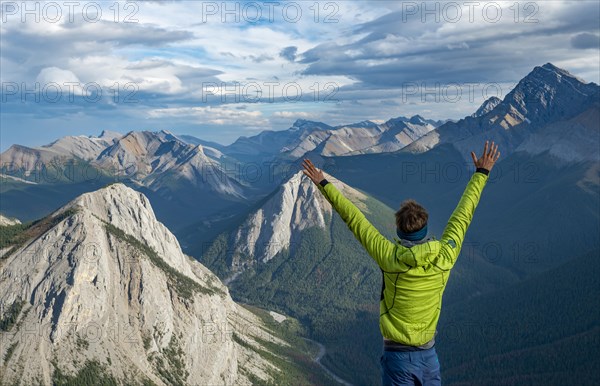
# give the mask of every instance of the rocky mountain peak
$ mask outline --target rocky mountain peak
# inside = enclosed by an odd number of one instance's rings
[[[103,130],[99,136],[97,137],[107,140],[112,141],[121,137],[124,135],[118,132],[107,130]]]
[[[407,121],[414,124],[424,124],[426,123],[425,119],[421,116],[417,114],[413,116]]]
[[[179,271],[191,275],[186,259],[181,251],[180,245],[172,233],[161,223],[157,220],[149,201],[145,195],[128,187],[121,183],[114,183],[96,191],[85,193],[75,199],[57,211],[57,215],[70,210],[77,210],[90,215],[104,223],[115,226],[153,249],[166,258],[168,263]]]
[[[291,130],[308,130],[310,131],[320,129],[324,130],[331,129],[332,129],[332,127],[324,123],[302,119],[297,119],[294,123],[290,129]]]
[[[537,66],[514,87],[506,96],[503,103],[513,107],[522,115],[535,125],[545,124],[558,119],[566,119],[570,118],[588,106],[593,102],[591,96],[598,93],[599,87],[596,83],[588,83],[564,70],[549,63],[542,66]]]
[[[313,182],[301,171],[293,175],[278,188],[260,208],[253,212],[235,232],[231,241],[233,246],[227,259],[232,262],[234,269],[240,271],[255,263],[268,261],[286,248],[292,250],[299,240],[301,231],[311,227],[327,228],[326,218],[332,216],[332,208]],[[365,205],[366,195],[352,188],[324,172],[326,178],[332,183],[359,207],[365,211],[369,211]],[[251,262],[243,258],[248,256],[252,256]]]
[[[600,87],[594,83],[587,83],[566,71],[549,63],[542,66],[536,66],[531,72],[521,79],[499,104],[497,100],[488,100],[473,116],[454,122],[448,122],[423,136],[406,147],[405,151],[417,153],[424,152],[443,143],[452,143],[468,162],[468,154],[486,140],[495,140],[502,148],[505,156],[515,151],[529,136],[539,132],[543,133],[548,126],[554,124],[560,125],[575,118],[589,109],[593,109],[600,91]],[[576,135],[586,136],[589,128],[587,123],[583,126],[573,123],[567,127],[587,127]],[[493,104],[497,105],[483,115],[478,114],[490,108]],[[549,143],[536,137],[539,143]],[[589,122],[584,117],[583,122]],[[552,133],[551,138],[557,137]]]
[[[579,82],[585,84],[589,83],[584,80],[576,76],[565,69],[556,66],[549,62],[541,66],[535,66],[533,72],[540,74],[543,78],[543,76],[547,76],[557,78],[558,75],[563,76],[574,79]],[[541,70],[547,70],[545,72]]]
[[[486,114],[492,110],[499,104],[503,101],[494,95],[483,102],[476,112],[471,115],[471,117],[478,117],[482,116]]]
[[[265,370],[274,366],[245,347],[252,342],[257,345],[256,335],[281,345],[287,344],[263,329],[260,318],[233,303],[226,287],[203,265],[183,254],[175,237],[157,220],[146,196],[120,184],[113,184],[94,192],[83,194],[27,230],[28,241],[16,245],[0,259],[0,355],[2,367],[0,379],[8,384],[55,384],[56,374],[76,374],[92,364],[99,383],[104,379],[117,379],[119,384],[251,384],[250,379],[272,380]],[[27,331],[37,331],[23,340]]]

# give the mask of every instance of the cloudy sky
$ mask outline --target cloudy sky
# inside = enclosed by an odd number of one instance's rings
[[[290,127],[296,119],[318,120],[333,125],[419,114],[430,119],[459,119],[472,113],[489,96],[504,97],[517,82],[535,67],[550,62],[590,82],[600,82],[600,6],[598,1],[515,1],[503,2],[321,1],[237,2],[182,1],[106,2],[2,2],[0,79],[2,84],[0,151],[15,143],[36,146],[65,135],[98,135],[103,129],[119,131],[164,129],[226,144],[243,135],[250,136],[266,129],[278,130]]]

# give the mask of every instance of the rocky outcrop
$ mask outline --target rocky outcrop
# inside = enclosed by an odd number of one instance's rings
[[[486,114],[490,111],[494,109],[496,106],[502,102],[502,100],[494,96],[493,96],[488,99],[484,101],[480,107],[478,108],[476,112],[471,115],[471,117],[477,117],[482,116]]]
[[[21,224],[21,223],[18,219],[14,218],[10,218],[2,215],[0,213],[0,226],[7,226]]]
[[[298,244],[301,231],[311,227],[326,228],[327,224],[327,218],[331,219],[332,213],[332,206],[318,190],[314,183],[300,171],[290,178],[256,210],[252,212],[238,228],[231,235],[228,260],[231,264],[231,271],[237,273],[241,272],[254,264],[267,262],[279,253],[286,249],[293,253],[294,246]],[[364,204],[367,196],[331,176],[326,174],[327,179],[335,183],[336,187],[364,211],[368,212],[368,208]]]
[[[276,367],[250,348],[260,344],[260,338],[281,345],[287,344],[271,334],[259,317],[233,302],[226,288],[215,275],[195,260],[183,254],[177,240],[165,226],[156,220],[148,199],[142,194],[120,184],[113,184],[100,190],[82,195],[27,230],[27,237],[0,259],[0,359],[0,384],[50,384],[59,379],[95,369],[99,378],[114,378],[120,383],[133,384],[151,381],[158,385],[250,384],[253,379],[271,380]]]

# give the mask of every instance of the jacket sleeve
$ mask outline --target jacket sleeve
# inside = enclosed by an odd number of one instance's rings
[[[341,217],[358,240],[371,256],[383,270],[391,270],[395,266],[412,261],[412,256],[407,253],[400,253],[408,251],[408,248],[394,244],[386,238],[369,222],[361,211],[349,200],[330,182],[324,181],[317,185],[320,191],[331,204]],[[402,251],[398,251],[399,247]]]
[[[472,176],[457,206],[453,212],[443,232],[441,239],[441,249],[440,251],[446,267],[451,268],[454,264],[461,250],[465,235],[470,224],[476,207],[478,204],[482,191],[488,179],[487,170],[482,170],[478,169]]]

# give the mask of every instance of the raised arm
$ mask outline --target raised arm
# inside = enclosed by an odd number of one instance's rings
[[[485,186],[488,179],[488,175],[501,153],[497,152],[498,147],[493,141],[488,150],[488,141],[486,141],[484,148],[483,155],[479,158],[476,157],[474,152],[470,152],[476,168],[476,171],[471,178],[457,206],[453,212],[443,232],[441,239],[441,252],[444,259],[445,267],[450,268],[453,266],[461,250],[465,235],[470,224],[476,207],[477,207],[482,191]]]
[[[314,167],[310,160],[305,160],[304,163],[305,168],[304,172],[317,186],[321,192],[339,214],[354,235],[380,267],[385,270],[391,270],[401,265],[405,266],[412,260],[412,254],[402,252],[408,252],[408,248],[394,244],[382,235],[366,218],[362,212],[335,187],[334,184],[326,180],[322,172]]]

